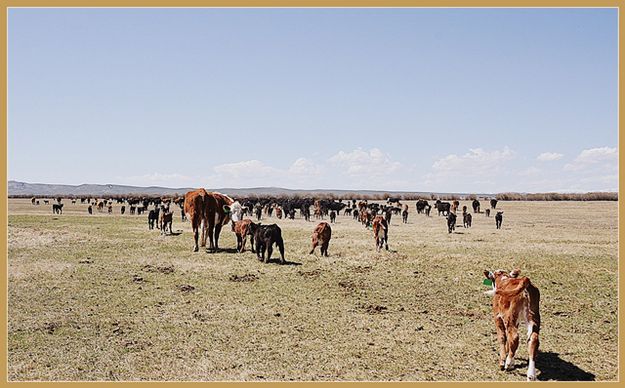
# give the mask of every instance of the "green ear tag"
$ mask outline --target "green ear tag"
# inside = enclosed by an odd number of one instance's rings
[[[491,279],[484,279],[483,282],[483,284],[488,286],[492,286],[493,283]]]

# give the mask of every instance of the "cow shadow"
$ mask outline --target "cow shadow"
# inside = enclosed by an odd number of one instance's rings
[[[595,375],[582,369],[570,362],[562,359],[557,352],[539,352],[537,360],[541,374],[537,376],[539,380],[572,381],[595,381]]]
[[[285,260],[284,264],[282,264],[279,258],[270,258],[266,264],[272,263],[274,264],[283,265],[287,265],[298,266],[302,265],[302,263]]]
[[[207,251],[209,253],[238,253],[237,249],[235,248],[223,248],[213,249],[207,248],[206,252]]]
[[[178,231],[173,231],[170,233],[165,234],[165,236],[178,236],[182,234],[183,232],[183,230],[176,230]]]

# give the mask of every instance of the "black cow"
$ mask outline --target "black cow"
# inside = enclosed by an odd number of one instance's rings
[[[490,209],[486,209],[485,212],[486,217],[490,217]]]
[[[428,217],[430,216],[431,206],[432,205],[427,204],[427,206],[426,206],[424,211],[425,211],[426,216]]]
[[[271,257],[273,249],[273,244],[275,243],[280,251],[281,261],[282,265],[286,263],[284,256],[284,245],[281,233],[281,230],[278,225],[274,224],[269,225],[253,224],[250,224],[250,230],[253,235],[256,246],[256,253],[259,260],[268,263]],[[265,251],[267,251],[267,255],[265,258]]]
[[[358,220],[359,218],[359,213],[358,209],[354,209],[352,215],[354,220]]]
[[[499,229],[501,228],[501,226],[503,218],[503,211],[498,211],[495,217],[496,224],[496,228]]]
[[[407,224],[408,216],[408,212],[407,210],[403,210],[402,213],[402,222],[406,224]]]
[[[434,206],[437,210],[440,217],[441,213],[445,216],[447,216],[450,212],[451,208],[451,204],[448,202],[442,202],[439,200],[437,200]]]
[[[473,212],[476,213],[480,213],[480,203],[476,198],[472,203]]]
[[[456,217],[456,214],[450,212],[446,217],[447,219],[448,232],[451,233],[452,233],[453,230],[455,230]]]
[[[494,199],[492,199],[491,198],[490,203],[492,209],[496,209],[496,207],[498,200]]]
[[[154,229],[154,226],[157,221],[158,223],[160,209],[158,208],[149,211],[148,216],[148,221],[149,229]]]
[[[93,210],[91,205],[89,205],[88,209],[88,213],[91,214],[93,214]]]
[[[53,204],[52,207],[53,213],[56,214],[62,214],[62,212],[63,204]]]
[[[335,223],[336,221],[336,213],[333,209],[329,214],[330,220],[331,223]]]
[[[122,215],[125,214],[125,209],[126,211],[125,205],[122,205],[120,209],[120,211]]]
[[[428,201],[424,200],[419,200],[416,202],[416,206],[417,214],[419,214],[423,213],[427,205],[428,207],[429,205]]]

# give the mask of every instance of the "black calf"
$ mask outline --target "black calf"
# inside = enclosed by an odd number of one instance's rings
[[[269,262],[273,251],[273,244],[275,243],[280,251],[281,263],[285,265],[284,252],[284,245],[281,233],[281,230],[277,224],[268,225],[254,224],[250,224],[250,229],[253,235],[256,246],[256,252],[258,259],[267,263]],[[265,259],[265,251],[267,251],[267,255]]]

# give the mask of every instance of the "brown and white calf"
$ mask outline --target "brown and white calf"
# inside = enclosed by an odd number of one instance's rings
[[[249,219],[244,219],[236,222],[232,221],[232,229],[236,236],[237,240],[237,251],[240,253],[244,252],[247,238],[248,234],[251,236],[252,252],[255,252],[254,247],[254,236],[252,233],[253,225],[256,225]]]
[[[499,365],[501,370],[508,370],[512,369],[515,353],[519,344],[518,326],[521,322],[527,325],[527,337],[529,357],[527,375],[527,381],[536,381],[535,359],[537,355],[539,344],[540,318],[539,308],[540,296],[539,290],[533,285],[528,277],[519,277],[520,270],[516,269],[508,273],[502,270],[492,271],[483,271],[486,278],[491,280],[493,289],[485,293],[493,296],[492,306],[493,316],[496,328],[500,349]]]

